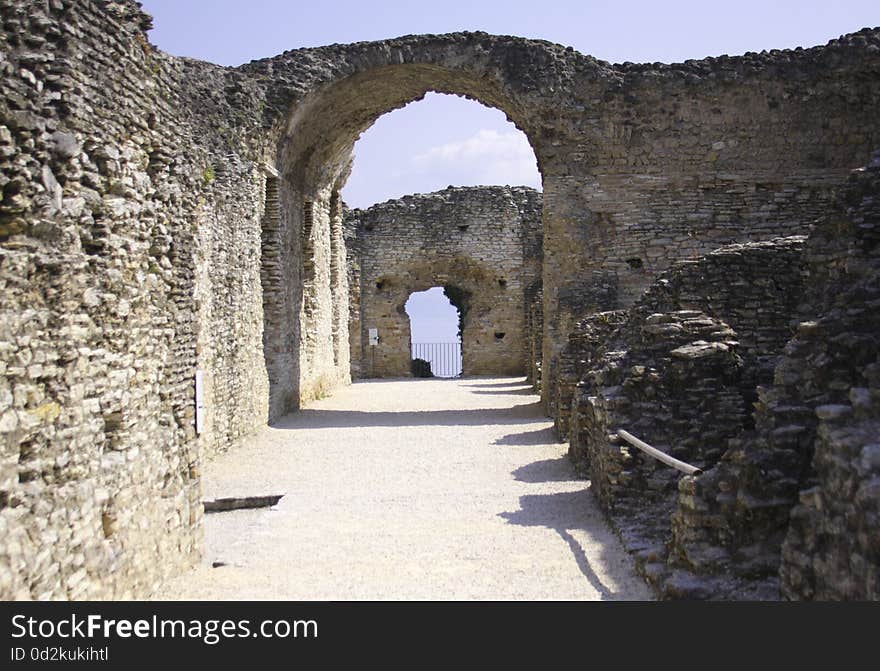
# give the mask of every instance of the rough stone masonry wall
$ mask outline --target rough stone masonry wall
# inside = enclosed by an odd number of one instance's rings
[[[461,311],[462,363],[464,375],[519,375],[526,371],[527,347],[525,289],[540,280],[541,193],[525,187],[476,187],[472,188],[451,188],[431,194],[409,196],[348,213],[348,225],[357,231],[359,284],[350,301],[360,306],[351,331],[358,340],[363,359],[352,363],[364,377],[394,377],[410,375],[410,320],[403,307],[412,293],[436,286],[453,287],[465,296]],[[368,343],[368,329],[378,328],[379,344],[371,348]]]
[[[551,406],[553,411],[554,427],[557,437],[563,442],[568,439],[572,404],[578,383],[592,368],[609,347],[610,342],[629,317],[629,312],[624,310],[595,313],[577,323],[568,338],[568,344],[557,360],[556,373],[555,398]],[[579,471],[583,469],[578,466],[581,461],[580,455],[569,454]]]
[[[752,243],[727,245],[700,257],[678,262],[660,276],[628,313],[635,320],[646,320],[651,314],[694,309],[724,320],[736,331],[738,343],[737,353],[744,359],[742,390],[747,399],[753,398],[757,384],[769,382],[777,359],[794,330],[793,319],[802,294],[805,271],[804,235]],[[590,363],[605,350],[628,347],[627,343],[612,344],[615,334],[599,327],[609,323],[614,327],[613,313],[600,313],[579,323],[570,336],[568,345],[559,359],[556,402],[553,406],[556,429],[561,439],[567,439],[573,393],[577,383],[588,372]]]
[[[820,55],[818,50],[746,55],[742,60],[724,58],[686,63],[685,81],[659,92],[653,84],[668,73],[643,65],[628,70],[623,81],[624,96],[611,103],[619,115],[603,128],[610,140],[601,150],[595,178],[582,181],[579,192],[564,203],[570,218],[585,217],[597,235],[576,253],[588,261],[577,279],[550,282],[557,261],[562,265],[568,257],[557,246],[568,242],[562,232],[547,228],[545,284],[556,284],[562,297],[566,296],[564,282],[593,282],[600,308],[618,307],[606,298],[616,293],[623,306],[635,299],[656,273],[671,262],[670,248],[678,258],[704,253],[721,244],[780,235],[784,229],[798,234],[827,207],[833,186],[842,182],[846,168],[862,162],[877,131],[866,107],[852,123],[836,122],[827,118],[877,98],[877,51],[865,63],[870,68],[843,92],[831,92],[837,85],[829,78],[846,60],[844,43],[838,43]],[[846,159],[844,146],[856,141],[862,146]],[[701,91],[699,101],[687,95],[691,82]],[[827,142],[834,136],[843,144],[832,150]],[[795,72],[791,67],[799,61],[808,68]],[[633,268],[630,260],[642,261],[642,268]],[[560,341],[548,334],[547,345]],[[803,85],[804,77],[813,80],[809,88]],[[712,100],[701,97],[711,89]]]
[[[880,406],[879,310],[880,302],[880,159],[876,154],[871,166],[853,175],[834,215],[826,217],[810,238],[810,283],[803,312],[811,317],[800,324],[777,366],[772,384],[759,389],[755,432],[735,442],[721,464],[699,477],[683,479],[679,508],[674,519],[673,554],[682,565],[707,571],[732,571],[757,579],[775,581],[778,571],[783,596],[791,599],[877,599],[880,594],[880,548],[877,543],[880,462],[876,459]]]
[[[745,358],[745,378],[741,384],[748,395],[760,383],[769,382],[778,355],[793,332],[792,317],[801,294],[804,271],[802,262],[804,235],[762,242],[727,245],[703,257],[677,262],[670,271],[663,273],[637,303],[637,312],[643,316],[682,309],[692,309],[723,318],[736,331],[739,342],[739,354]],[[592,359],[597,344],[610,336],[595,329],[608,321],[607,313],[598,313],[596,318],[579,322],[572,331],[556,365],[555,399],[550,405],[557,435],[562,440],[567,440],[574,389],[584,373],[581,361]]]
[[[165,55],[150,46],[145,35],[151,20],[132,2],[50,0],[45,3],[7,1],[0,4],[3,79],[0,124],[2,155],[0,222],[2,301],[2,393],[3,473],[0,488],[0,595],[9,598],[114,598],[147,596],[156,584],[198,558],[201,515],[198,463],[266,422],[268,397],[262,342],[261,227],[279,211],[266,205],[273,170],[262,162],[264,140],[252,84],[233,70]],[[197,367],[204,372],[203,433],[195,435],[194,379]]]
[[[532,385],[533,389],[540,395],[542,378],[541,361],[543,353],[542,343],[543,339],[543,304],[542,285],[539,279],[531,288],[527,288],[525,293],[526,313],[527,353],[526,371],[527,379]]]
[[[193,422],[193,375],[196,364],[196,314],[193,301],[197,220],[202,214],[203,155],[181,137],[180,126],[185,123],[175,91],[181,68],[148,47],[143,34],[148,21],[130,3],[50,2],[3,2],[0,6],[0,336],[0,599],[70,599],[143,597],[166,576],[184,568],[197,558],[201,509],[198,482],[198,458]]]
[[[590,475],[593,489],[613,518],[627,545],[637,553],[643,573],[666,594],[684,596],[733,594],[743,586],[734,582],[695,583],[689,573],[675,569],[676,559],[667,564],[671,517],[677,503],[680,474],[631,448],[615,434],[621,427],[676,457],[704,469],[717,463],[730,441],[749,427],[756,382],[763,381],[793,330],[792,324],[803,289],[804,237],[796,236],[761,242],[726,246],[698,259],[678,263],[658,279],[615,330],[590,338],[598,315],[582,324],[583,342],[574,341],[587,368],[575,393],[569,454],[581,473]],[[737,332],[717,318],[738,324]],[[706,573],[703,566],[690,566],[697,572]],[[695,307],[712,313],[710,318]]]
[[[163,575],[193,561],[200,512],[197,485],[199,459],[227,447],[249,431],[348,377],[344,319],[348,299],[339,195],[355,140],[377,117],[433,91],[466,95],[504,111],[526,133],[536,153],[544,184],[543,344],[545,375],[575,318],[565,312],[570,299],[610,308],[629,302],[671,258],[652,248],[666,237],[688,254],[756,231],[763,222],[804,222],[825,208],[830,190],[879,142],[877,30],[864,31],[814,49],[665,65],[611,65],[549,43],[475,33],[405,38],[292,51],[233,69],[160,54],[145,39],[149,21],[132,0],[3,0],[0,6],[2,193],[2,314],[4,374],[0,428],[4,435],[0,582],[4,595],[63,597],[144,595]],[[205,432],[193,436],[193,379],[197,366],[205,372]],[[643,259],[641,272],[628,262]]]
[[[677,472],[632,448],[616,436],[617,429],[624,429],[677,458],[700,467],[714,463],[723,453],[725,438],[738,433],[744,425],[747,412],[740,390],[742,360],[737,353],[736,334],[726,323],[697,311],[679,310],[672,312],[652,314],[643,319],[632,319],[620,328],[626,333],[620,341],[627,348],[609,352],[586,377],[595,389],[587,404],[586,420],[579,425],[594,489],[603,505],[614,511],[622,501],[634,501],[636,507],[671,498],[678,479]]]
[[[348,317],[348,331],[350,370],[351,379],[359,379],[365,377],[366,372],[363,367],[363,352],[361,338],[361,270],[360,266],[361,246],[357,233],[357,222],[350,216],[350,210],[345,209],[343,215],[343,237],[346,253],[346,268],[349,292],[348,303],[349,312]]]

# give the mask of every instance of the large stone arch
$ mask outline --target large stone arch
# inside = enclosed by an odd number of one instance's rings
[[[554,365],[569,330],[582,314],[632,304],[655,276],[676,260],[704,253],[722,244],[802,232],[828,205],[833,191],[880,140],[874,107],[877,99],[877,59],[869,53],[877,36],[872,30],[821,47],[665,64],[609,64],[550,43],[477,33],[413,36],[376,42],[298,50],[242,66],[234,74],[260,107],[264,158],[278,170],[282,184],[282,221],[291,230],[301,230],[303,214],[324,231],[335,194],[345,178],[352,142],[375,118],[430,91],[461,94],[500,109],[527,135],[538,159],[544,190],[543,341],[544,397],[551,396]],[[290,351],[301,364],[300,387],[293,396],[307,397],[325,384],[319,371],[328,359]],[[310,331],[307,320],[283,332]],[[293,303],[309,307],[292,289]],[[337,367],[328,383],[343,375]],[[317,340],[329,341],[329,328]]]
[[[291,96],[273,122],[267,160],[277,172],[279,222],[273,233],[285,247],[271,261],[276,272],[263,278],[264,306],[280,305],[283,309],[265,312],[264,340],[270,389],[270,416],[277,416],[349,378],[348,348],[340,318],[348,314],[346,276],[334,271],[343,261],[339,192],[350,170],[351,152],[356,139],[380,116],[422,97],[429,91],[462,95],[503,111],[528,137],[541,170],[543,154],[550,154],[556,134],[548,120],[557,118],[562,81],[572,76],[574,69],[559,56],[566,51],[560,46],[476,34],[353,45],[327,62],[330,68],[305,91],[290,88],[283,71],[296,65],[282,57],[250,66],[271,75],[269,98]],[[553,75],[557,62],[566,65]],[[287,297],[279,305],[278,295]]]

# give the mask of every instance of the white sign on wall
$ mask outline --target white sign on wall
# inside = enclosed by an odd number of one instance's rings
[[[370,346],[377,346],[379,338],[378,337],[378,328],[371,328],[368,330],[369,342]]]
[[[205,408],[203,395],[203,372],[197,368],[195,376],[195,428],[197,434],[201,434],[203,430]]]

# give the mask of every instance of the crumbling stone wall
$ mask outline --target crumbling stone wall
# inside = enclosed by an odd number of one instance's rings
[[[698,258],[679,261],[657,279],[634,307],[614,319],[614,313],[598,313],[580,322],[570,335],[567,347],[559,358],[560,366],[557,382],[557,400],[553,407],[556,430],[561,439],[567,439],[574,390],[597,358],[606,350],[627,349],[631,343],[619,341],[626,335],[613,330],[627,316],[634,320],[647,320],[652,314],[688,310],[700,311],[725,321],[736,331],[737,353],[745,361],[740,385],[747,402],[754,401],[756,385],[770,381],[773,369],[783,347],[794,332],[794,320],[802,294],[805,271],[804,236],[792,236],[759,242],[727,245]],[[573,445],[579,445],[578,436],[573,436]]]
[[[531,286],[527,288],[525,292],[526,313],[527,355],[526,369],[527,381],[531,383],[534,390],[540,395],[542,379],[541,364],[543,352],[542,342],[543,338],[543,302],[542,285],[540,279]]]
[[[759,388],[755,431],[732,443],[722,462],[701,477],[682,480],[679,508],[674,521],[673,553],[684,566],[705,571],[732,571],[753,580],[781,581],[782,595],[791,599],[877,599],[880,558],[876,542],[878,500],[876,460],[872,456],[877,437],[878,403],[878,276],[880,162],[876,158],[868,168],[854,174],[835,214],[826,217],[811,237],[809,247],[810,282],[802,312],[812,317],[801,323],[778,364],[772,384]]]
[[[410,323],[404,307],[411,294],[435,286],[451,287],[453,303],[461,301],[462,369],[464,375],[516,375],[526,373],[527,348],[525,289],[540,279],[540,244],[541,194],[526,187],[478,187],[470,188],[449,188],[438,193],[414,195],[348,213],[347,225],[356,230],[357,242],[358,296],[350,300],[360,306],[352,324],[352,337],[357,337],[361,359],[352,363],[366,377],[395,377],[410,375]],[[368,346],[368,329],[378,328],[379,345]]]
[[[880,599],[880,546],[877,533],[880,518],[880,337],[880,174],[880,152],[876,152],[867,168],[852,175],[837,215],[827,218],[820,237],[836,236],[839,245],[848,243],[840,285],[825,288],[831,303],[816,325],[831,344],[824,352],[834,363],[811,357],[806,364],[815,371],[809,378],[810,390],[821,391],[834,398],[809,398],[809,406],[821,401],[814,411],[818,424],[812,462],[815,486],[800,492],[783,545],[780,574],[782,595],[790,599]],[[838,259],[832,261],[820,251],[815,261],[833,269]],[[799,352],[794,346],[787,354],[795,359],[809,356],[807,347]]]
[[[571,326],[589,310],[623,308],[674,259],[754,236],[764,224],[800,226],[826,210],[831,192],[878,143],[878,30],[864,30],[820,48],[667,65],[612,65],[549,43],[470,32],[301,49],[231,69],[163,55],[147,43],[149,20],[132,0],[4,0],[0,5],[0,190],[0,274],[2,278],[0,424],[4,442],[0,519],[0,596],[60,598],[143,596],[164,576],[193,561],[198,551],[198,460],[227,448],[247,432],[348,380],[348,291],[340,189],[346,177],[354,140],[379,116],[433,91],[466,95],[504,111],[529,138],[543,177],[542,378],[545,383]],[[197,368],[204,374],[203,433],[195,434],[194,380]]]
[[[176,90],[183,73],[179,63],[151,50],[143,35],[149,20],[129,3],[55,2],[0,3],[0,244],[0,436],[0,599],[69,599],[142,597],[165,577],[185,568],[198,557],[201,508],[198,481],[199,458],[194,427],[193,378],[197,357],[197,314],[193,299],[199,224],[208,218],[211,204],[203,198],[205,155],[179,134],[186,117]]]
[[[596,386],[594,394],[588,401],[588,421],[580,425],[594,490],[605,507],[614,508],[623,499],[637,499],[637,505],[668,499],[677,486],[678,477],[675,471],[629,447],[616,435],[617,428],[624,429],[677,458],[699,467],[710,465],[720,458],[726,439],[742,431],[747,413],[740,389],[742,360],[737,354],[736,333],[724,322],[696,311],[681,310],[669,313],[657,313],[624,326],[626,350],[613,351],[600,360],[601,368],[587,375]]]
[[[574,329],[569,336],[567,345],[558,359],[556,371],[555,399],[552,405],[555,431],[558,438],[562,441],[568,440],[572,403],[577,385],[598,363],[600,358],[609,348],[609,344],[629,317],[629,312],[625,310],[595,313],[577,323]],[[569,453],[578,470],[586,471],[582,454]]]
[[[872,457],[879,424],[875,369],[879,370],[876,309],[880,288],[878,277],[880,161],[876,161],[853,175],[836,214],[825,217],[806,242],[801,236],[723,248],[693,262],[681,262],[661,277],[630,312],[628,321],[606,337],[605,350],[594,361],[575,393],[570,453],[582,469],[589,469],[593,489],[608,510],[646,578],[668,597],[831,599],[876,599],[880,561],[876,545],[877,465]],[[700,475],[683,477],[650,463],[615,436],[616,427],[637,426],[649,442],[706,470]],[[720,327],[692,312],[654,313],[683,305],[724,310],[738,323],[743,335],[729,331],[720,343],[715,336],[669,350],[694,336],[686,324]],[[668,363],[685,354],[699,362],[682,377]],[[793,320],[805,316],[790,341],[775,354]],[[710,411],[674,425],[687,409]],[[727,346],[738,354],[726,364],[718,358]],[[695,438],[704,452],[683,449]],[[652,367],[632,366],[647,354]],[[757,398],[751,423],[746,413],[752,399]],[[764,377],[769,363],[775,364],[772,381]],[[777,311],[759,317],[750,308]],[[648,335],[659,336],[653,351]],[[747,393],[758,379],[757,394]]]
[[[791,332],[803,291],[805,237],[795,236],[754,243],[728,245],[697,259],[679,262],[657,280],[635,306],[596,336],[596,322],[611,321],[601,314],[584,321],[580,330],[585,336],[574,336],[570,342],[585,363],[573,401],[569,454],[581,473],[588,474],[601,504],[610,511],[627,544],[636,551],[644,575],[668,596],[745,595],[753,598],[774,593],[773,585],[758,584],[746,586],[735,581],[695,581],[689,571],[706,575],[707,565],[692,563],[683,571],[673,541],[671,555],[667,543],[677,533],[681,510],[693,501],[677,471],[639,453],[616,435],[620,427],[678,458],[705,470],[717,463],[728,450],[729,441],[742,435],[752,424],[751,412],[757,382],[765,381]],[[736,524],[719,527],[717,516],[706,515],[690,525],[699,528],[690,535],[732,532]],[[739,564],[745,574],[753,570],[754,562],[746,562],[744,554]]]
[[[357,233],[356,221],[351,216],[350,211],[346,208],[343,214],[343,236],[346,253],[346,268],[349,292],[348,302],[349,312],[348,316],[350,375],[352,379],[359,379],[365,377],[367,372],[363,366],[363,354],[361,332],[361,271],[360,267],[361,249],[361,243]]]
[[[795,315],[802,298],[806,267],[804,252],[806,236],[791,236],[752,243],[727,245],[699,258],[676,262],[670,272],[662,274],[639,301],[637,309],[640,315],[677,309],[699,310],[724,319],[737,333],[739,354],[745,359],[745,369],[748,376],[743,382],[744,391],[753,390],[756,386],[770,381],[777,360],[785,344],[793,336]]]

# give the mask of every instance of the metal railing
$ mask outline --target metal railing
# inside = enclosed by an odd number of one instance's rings
[[[411,343],[411,359],[421,359],[429,362],[431,366],[431,371],[434,376],[448,378],[460,376],[462,372],[461,342],[447,342],[443,343]]]
[[[696,467],[681,461],[653,447],[624,430],[618,429],[617,434],[622,438],[632,445],[663,463],[689,475],[700,475],[703,471]]]

